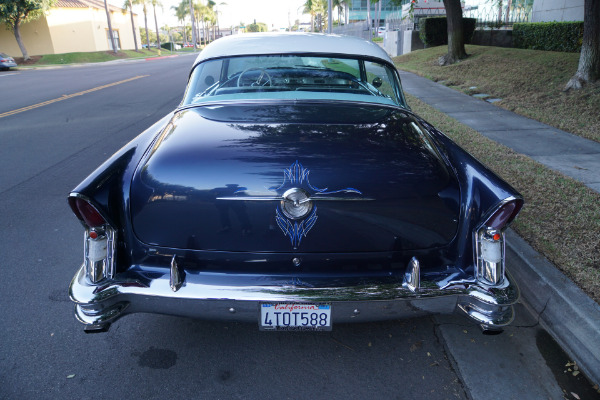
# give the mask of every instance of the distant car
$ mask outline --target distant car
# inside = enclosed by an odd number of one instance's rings
[[[76,305],[75,315],[89,333],[106,331],[111,324],[128,313],[147,312],[200,318],[254,322],[260,330],[330,330],[338,323],[396,319],[459,310],[486,331],[498,331],[513,320],[513,305],[519,298],[518,288],[505,269],[504,232],[524,204],[519,193],[430,124],[411,112],[404,98],[398,73],[390,57],[377,45],[358,38],[316,34],[259,34],[230,35],[208,45],[194,62],[181,105],[116,153],[69,194],[70,207],[84,227],[84,260],[70,285],[70,296]]]
[[[379,37],[383,37],[385,35],[386,29],[385,27],[379,27],[377,32],[377,36]]]
[[[8,70],[12,67],[17,67],[17,65],[13,58],[4,53],[0,53],[0,69],[4,70]]]

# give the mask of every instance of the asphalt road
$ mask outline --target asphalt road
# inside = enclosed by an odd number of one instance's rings
[[[68,285],[82,259],[82,229],[66,203],[67,192],[124,144],[176,107],[182,97],[192,57],[187,56],[159,60],[0,73],[0,84],[3,99],[0,103],[0,342],[0,399],[106,398],[213,398],[217,399],[322,398],[376,399],[559,398],[575,384],[559,380],[565,358],[526,310],[519,306],[519,320],[501,336],[482,336],[474,325],[458,316],[421,318],[403,321],[336,326],[330,333],[263,333],[253,324],[227,324],[156,315],[136,314],[115,322],[107,334],[86,335],[73,317],[73,307],[67,295]]]

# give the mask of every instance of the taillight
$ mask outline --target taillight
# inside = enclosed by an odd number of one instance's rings
[[[74,213],[85,225],[84,243],[84,264],[86,276],[90,283],[95,284],[105,279],[113,279],[115,272],[115,264],[114,266],[116,239],[116,230],[110,226],[94,206],[82,198],[76,197],[69,197],[68,201],[71,208]]]
[[[485,284],[495,286],[503,283],[505,272],[505,250],[504,231],[517,215],[524,204],[522,199],[510,199],[498,207],[485,221],[475,233],[476,276],[477,280]]]
[[[99,227],[106,224],[106,221],[97,210],[96,208],[86,201],[80,198],[76,197],[69,197],[69,204],[74,214],[90,228]]]
[[[521,209],[523,205],[523,199],[514,199],[505,203],[488,218],[484,225],[492,229],[501,230],[507,227],[514,219],[517,215]]]

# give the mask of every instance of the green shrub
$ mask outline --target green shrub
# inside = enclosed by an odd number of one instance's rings
[[[176,50],[175,49],[175,44],[171,42],[167,42],[165,43],[161,43],[161,48],[172,51]]]
[[[425,45],[430,47],[448,44],[447,23],[446,17],[431,17],[429,18],[424,18],[419,21],[419,34],[420,38]],[[470,43],[476,26],[476,18],[463,18],[463,31],[466,43]]]
[[[583,34],[583,21],[577,21],[575,22],[550,22],[528,23],[517,23],[513,25],[513,33],[514,47],[528,49],[551,51],[572,52],[579,52],[581,49]]]

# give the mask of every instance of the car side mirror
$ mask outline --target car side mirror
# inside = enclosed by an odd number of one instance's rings
[[[379,77],[375,77],[372,82],[372,85],[376,88],[378,88],[382,86],[383,82],[381,78]]]

